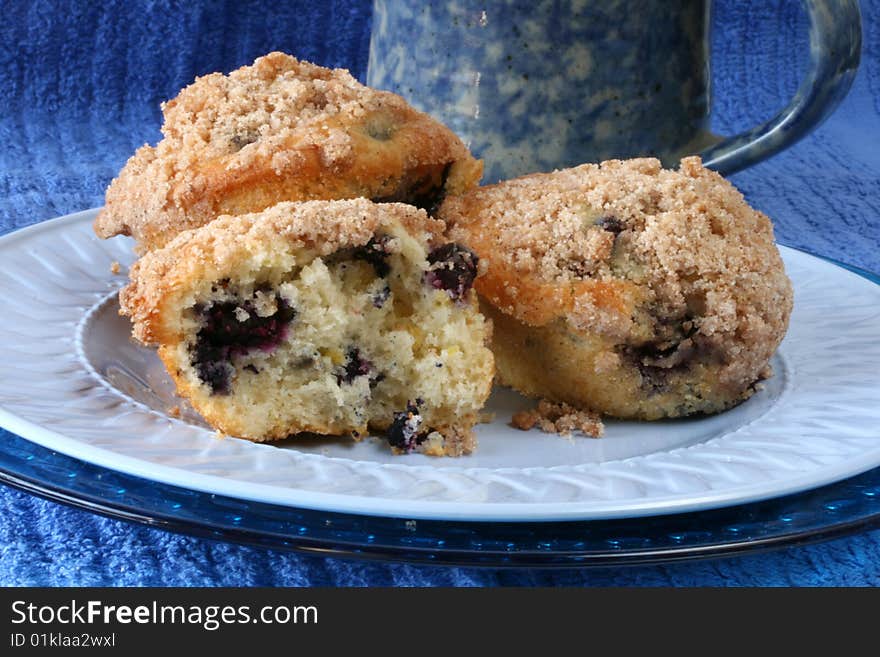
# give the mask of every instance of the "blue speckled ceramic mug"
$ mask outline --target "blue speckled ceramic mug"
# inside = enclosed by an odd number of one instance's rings
[[[741,169],[794,143],[828,116],[848,91],[859,61],[861,31],[857,0],[803,0],[811,21],[811,70],[789,106],[768,122],[739,135],[723,139],[709,133],[710,91],[709,34],[710,0],[375,0],[367,83],[396,92],[451,126],[486,163],[484,182],[610,158],[654,155],[671,164],[684,154],[701,153],[706,164],[726,174]]]

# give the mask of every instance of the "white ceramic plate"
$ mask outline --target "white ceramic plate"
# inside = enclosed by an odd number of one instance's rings
[[[0,238],[0,424],[20,436],[67,455],[133,475],[201,491],[297,507],[395,517],[509,521],[576,520],[638,516],[700,510],[770,498],[836,481],[880,465],[880,286],[831,263],[782,246],[782,253],[795,288],[795,308],[787,337],[772,363],[776,373],[761,392],[739,407],[714,417],[653,423],[607,422],[605,438],[595,439],[518,431],[507,426],[513,411],[532,403],[507,390],[496,390],[489,404],[495,420],[478,428],[480,447],[474,455],[457,459],[438,459],[416,455],[393,457],[379,440],[309,439],[262,445],[232,438],[220,439],[185,405],[180,418],[169,417],[167,409],[180,403],[155,353],[130,342],[127,320],[118,316],[115,295],[133,258],[128,239],[99,240],[92,234],[93,209],[42,223]],[[120,275],[110,274],[114,260],[122,264]]]

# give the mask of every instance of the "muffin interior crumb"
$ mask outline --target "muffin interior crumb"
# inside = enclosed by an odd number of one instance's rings
[[[159,355],[180,390],[209,423],[231,435],[258,440],[281,439],[300,432],[361,437],[371,431],[382,433],[394,452],[454,455],[470,452],[476,445],[472,427],[489,391],[495,368],[486,344],[489,327],[477,311],[475,294],[470,288],[476,260],[465,248],[447,248],[426,213],[404,205],[378,205],[362,200],[283,204],[258,215],[226,217],[177,237],[173,245],[144,256],[134,268],[133,283],[121,294],[123,310],[135,320],[135,335],[146,343],[159,343]],[[439,284],[431,274],[450,272]]]

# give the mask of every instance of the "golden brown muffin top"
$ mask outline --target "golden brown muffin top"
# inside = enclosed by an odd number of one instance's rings
[[[646,158],[590,164],[544,174],[535,174],[481,188],[444,202],[437,215],[450,226],[449,236],[473,248],[488,264],[488,273],[476,281],[477,290],[497,308],[527,324],[539,326],[564,316],[574,325],[621,337],[638,338],[640,308],[651,316],[652,325],[689,316],[696,320],[702,333],[733,332],[769,318],[780,330],[791,304],[791,288],[783,268],[768,217],[750,207],[739,192],[718,174],[703,167],[698,157],[683,158],[679,170],[663,169],[657,159]]]
[[[108,189],[106,207],[94,223],[98,236],[105,238],[120,234],[136,236],[140,252],[161,246],[181,230],[204,224],[218,215],[257,211],[283,200],[393,195],[395,189],[382,189],[383,182],[423,176],[426,168],[462,161],[467,171],[457,172],[466,187],[479,179],[482,168],[456,136],[443,125],[408,105],[402,97],[362,85],[344,69],[328,69],[275,51],[227,75],[213,73],[199,78],[163,106],[163,139],[154,147],[145,145],[138,150]]]
[[[342,118],[347,123],[363,120],[372,113],[387,106],[407,106],[400,97],[366,87],[353,78],[347,70],[326,68],[274,51],[227,75],[213,73],[199,78],[162,106],[165,121],[162,131],[165,138],[159,154],[170,156],[176,170],[184,170],[206,158],[224,157],[226,169],[245,168],[256,159],[269,158],[276,169],[284,169],[289,138],[295,138],[297,144],[312,144],[319,150],[322,161],[329,166],[346,158],[350,145],[344,134],[333,130],[331,125]]]

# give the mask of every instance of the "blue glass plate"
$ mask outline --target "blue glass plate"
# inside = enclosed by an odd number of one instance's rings
[[[0,452],[0,481],[22,490],[106,516],[213,539],[315,554],[438,564],[507,567],[577,567],[644,564],[739,554],[820,541],[880,526],[880,468],[826,487],[767,501],[709,511],[632,519],[536,523],[485,523],[389,518],[322,512],[247,501],[180,488],[115,472],[60,454],[3,431]]]

